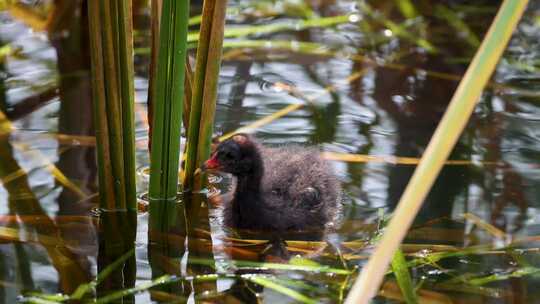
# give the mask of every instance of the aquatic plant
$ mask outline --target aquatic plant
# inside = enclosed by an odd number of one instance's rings
[[[134,121],[133,62],[133,49],[130,1],[107,2],[101,1],[88,1],[92,67],[92,89],[94,104],[94,115],[96,130],[98,157],[100,200],[100,206],[105,209],[113,210],[118,209],[136,209],[135,170]]]
[[[149,196],[151,200],[175,200],[178,190],[178,180],[180,145],[180,138],[183,106],[186,53],[186,40],[189,11],[189,1],[163,1],[163,11],[168,13],[161,15],[159,38],[159,53],[156,71],[157,77],[152,97],[152,145],[151,154]]]
[[[217,101],[217,87],[221,62],[221,57],[223,40],[226,5],[227,1],[222,0],[218,1],[205,1],[203,7],[202,20],[198,44],[194,79],[193,84],[192,99],[190,107],[189,129],[187,131],[187,137],[186,160],[184,182],[185,187],[191,190],[200,190],[202,183],[201,177],[196,178],[194,173],[196,169],[203,161],[207,159],[210,153],[210,146],[213,133],[213,127],[216,103]]]
[[[149,253],[152,278],[138,276],[139,283],[108,290],[109,294],[99,294],[109,277],[107,265],[114,265],[114,271],[120,271],[135,256],[129,253],[117,261],[98,262],[98,273],[95,281],[71,280],[71,288],[80,285],[75,294],[62,286],[62,294],[26,293],[23,301],[34,303],[60,303],[74,301],[85,303],[102,303],[133,300],[136,293],[144,292],[155,301],[184,302],[190,298],[196,301],[222,301],[236,296],[237,284],[259,299],[269,294],[304,303],[317,301],[342,302],[359,270],[359,265],[369,257],[370,248],[384,225],[348,218],[346,223],[347,231],[339,236],[353,239],[339,244],[331,250],[325,242],[286,240],[287,250],[295,255],[317,255],[317,260],[295,258],[287,263],[261,263],[252,261],[258,258],[267,240],[226,237],[216,234],[212,227],[198,225],[208,219],[207,211],[184,213],[183,204],[170,200],[150,206]],[[285,12],[246,10],[239,18],[263,17],[262,26],[239,26],[241,35],[225,41],[224,48],[228,48],[224,58],[235,62],[243,60],[247,67],[242,77],[233,76],[243,91],[236,98],[252,93],[256,74],[264,63],[288,64],[300,56],[310,64],[300,67],[316,86],[308,88],[293,83],[270,80],[266,83],[283,102],[244,116],[249,122],[234,116],[238,103],[231,102],[226,113],[223,139],[238,131],[267,133],[269,124],[279,127],[280,119],[285,123],[300,116],[306,116],[305,122],[325,127],[344,122],[331,120],[318,122],[312,116],[327,118],[324,102],[340,103],[347,92],[354,93],[359,83],[384,69],[407,75],[414,74],[452,84],[460,80],[459,69],[441,71],[429,65],[416,65],[404,59],[412,53],[402,49],[392,54],[376,52],[363,45],[329,42],[308,36],[316,25],[303,28],[302,32],[295,31],[304,21],[290,22],[291,27],[281,26],[294,18],[325,19],[316,17],[319,7],[293,17]],[[528,282],[538,276],[538,270],[533,263],[539,249],[532,245],[540,236],[519,238],[482,220],[482,215],[466,214],[451,223],[452,227],[437,228],[432,222],[408,231],[408,240],[393,257],[391,270],[385,272],[386,282],[377,289],[377,296],[394,301],[445,303],[477,297],[501,301],[522,296],[519,289],[512,290],[504,286],[517,280]],[[379,21],[369,17],[369,13],[358,12],[361,21],[352,23],[346,21],[324,26],[327,33],[335,24],[347,29],[367,23],[374,28],[387,27],[395,36],[383,38],[382,31],[362,30],[346,32],[363,34],[378,47],[396,41],[415,49],[412,54],[422,57],[426,54],[419,37],[427,40],[445,55],[447,50],[438,36],[440,29],[424,32],[426,19],[439,19],[448,23],[443,29],[447,32],[454,30],[467,35],[460,38],[467,51],[462,57],[445,57],[443,61],[453,67],[468,62],[468,49],[476,43],[473,35],[480,33],[475,25],[466,23],[470,11],[493,12],[495,5],[461,7],[452,5],[457,14],[441,8],[432,15],[422,15],[422,7],[414,8],[412,1],[391,0],[389,5],[373,8]],[[25,290],[33,289],[31,255],[23,252],[31,247],[44,246],[63,283],[70,268],[57,262],[69,259],[75,262],[77,257],[69,255],[62,238],[56,236],[55,225],[71,227],[85,223],[110,230],[115,225],[97,224],[94,216],[48,216],[44,212],[37,215],[11,213],[0,217],[1,224],[16,226],[20,221],[27,227],[38,224],[46,229],[30,233],[23,227],[0,227],[0,240],[14,243],[20,275]],[[332,145],[341,141],[333,137],[321,139],[318,130],[311,131],[308,139],[330,145],[332,152],[325,152],[323,157],[338,162],[351,176],[344,184],[355,189],[362,188],[362,178],[352,174],[369,173],[367,166],[406,169],[419,164],[419,158],[372,154],[369,133],[375,133],[370,124],[362,120],[361,136],[366,136],[368,144],[354,151],[337,149]],[[17,161],[19,156],[34,159],[43,158],[31,145],[21,144],[19,135],[29,131],[10,127],[10,110],[7,118],[0,115],[0,129],[7,134],[14,133],[11,144],[15,153],[4,162],[5,167]],[[478,171],[496,170],[501,158],[471,158],[455,156],[455,160],[446,161],[447,169]],[[80,145],[95,147],[95,137],[61,134],[49,130],[32,136],[63,144],[68,151]],[[2,184],[14,198],[21,183],[34,181],[22,165],[2,169]],[[529,86],[517,87],[520,83],[493,79],[488,86],[499,96],[538,96]],[[82,199],[88,199],[90,194],[78,189],[78,180],[70,180],[49,161],[37,168],[54,172],[58,185],[77,194]],[[324,76],[310,70],[316,65],[324,70],[326,61],[352,64],[352,69],[342,77]],[[31,14],[32,6],[18,7],[26,23],[36,25],[35,30],[46,27],[46,14]],[[12,45],[0,48],[0,58],[8,60],[30,56],[26,52],[21,52]],[[520,71],[535,72],[534,61],[520,61],[509,58],[502,69],[520,67]],[[490,237],[486,243],[478,242],[476,233],[463,235],[462,220],[482,235]],[[47,98],[55,98],[56,83],[53,79],[47,86]],[[216,289],[218,279],[223,283],[235,284],[229,289]],[[140,155],[144,154],[145,136],[139,136]],[[178,292],[178,286],[190,286],[189,294]],[[403,17],[416,19],[404,21],[394,13],[398,8]],[[183,103],[183,116],[189,113],[187,99]],[[406,30],[421,31],[419,36],[407,35]],[[465,237],[474,242],[471,246],[461,245]],[[27,184],[22,195],[35,190]],[[206,205],[200,197],[192,205]],[[466,145],[473,145],[471,138],[474,134],[469,134]],[[192,18],[189,24],[196,24],[200,18]],[[491,243],[507,244],[503,247],[492,246]],[[413,270],[414,279],[409,278],[409,270]],[[37,198],[32,208],[40,207]],[[448,199],[463,198],[449,194]],[[136,110],[144,115],[144,106]],[[532,291],[527,299],[536,298]],[[223,255],[214,259],[216,251]],[[125,222],[112,223],[123,227]],[[238,276],[236,270],[246,273]],[[184,127],[189,128],[184,117]]]
[[[412,222],[441,169],[464,128],[478,100],[526,7],[528,1],[524,0],[520,1],[506,0],[501,7],[473,60],[468,68],[426,150],[419,165],[416,170],[399,202],[395,212],[380,243],[349,293],[346,303],[367,303],[376,295],[389,263]]]

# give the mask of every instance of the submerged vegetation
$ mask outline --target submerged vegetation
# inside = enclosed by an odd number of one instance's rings
[[[540,76],[538,41],[540,6],[522,1],[435,2],[431,1],[207,1],[75,1],[0,1],[0,200],[0,241],[0,302],[56,303],[245,302],[354,303],[376,297],[376,302],[437,303],[476,302],[527,303],[540,299],[535,287],[540,273],[537,199],[540,195],[538,127]],[[208,176],[208,183],[196,170],[211,152],[212,145],[239,132],[254,133],[269,144],[287,142],[318,144],[335,167],[345,190],[343,222],[323,239],[307,240],[293,234],[281,244],[290,256],[282,257],[267,246],[268,235],[255,231],[235,231],[223,226],[221,213],[232,183],[228,176]],[[416,196],[414,208],[400,202]],[[354,281],[370,283],[356,289]],[[190,56],[197,62],[191,72]]]

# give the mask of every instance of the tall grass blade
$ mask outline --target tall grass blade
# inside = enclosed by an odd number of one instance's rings
[[[234,260],[234,264],[239,268],[259,269],[270,269],[274,270],[295,271],[301,271],[317,273],[331,273],[335,275],[348,275],[352,272],[346,269],[334,268],[323,265],[302,265],[288,264],[278,263],[258,262],[242,260]],[[190,263],[202,265],[215,266],[215,261],[212,259],[207,259],[193,258]]]
[[[154,94],[152,98],[153,103],[151,165],[149,192],[150,199],[172,200],[176,198],[178,187],[178,177],[180,146],[180,138],[184,92],[184,80],[186,53],[186,42],[189,13],[189,1],[185,0],[180,1],[170,0],[164,0],[162,6],[162,11],[159,38],[159,52],[157,66],[157,79]]]
[[[102,297],[95,300],[93,303],[102,304],[114,302],[118,303],[119,300],[129,295],[132,295],[149,289],[155,286],[160,285],[166,283],[170,280],[171,276],[167,275],[164,275],[160,277],[151,281],[140,284],[132,288],[127,289],[118,291]]]
[[[193,86],[186,155],[186,166],[184,184],[187,188],[195,190],[201,187],[201,179],[195,180],[194,170],[210,155],[210,147],[213,129],[214,114],[216,105],[217,93],[217,85],[219,78],[224,29],[226,5],[227,0],[209,1],[204,2],[200,35],[197,51],[195,74],[193,81]]]
[[[307,296],[302,294],[297,291],[282,285],[274,281],[259,275],[257,276],[245,276],[246,279],[262,286],[268,288],[285,295],[301,303],[312,304],[318,303],[317,301]]]
[[[408,268],[408,266],[404,255],[401,250],[397,250],[395,253],[391,263],[393,272],[406,303],[411,304],[418,303],[417,298]]]
[[[151,151],[152,137],[152,128],[153,106],[154,105],[153,98],[156,93],[157,69],[159,46],[159,30],[161,18],[162,2],[161,0],[151,0],[150,7],[151,5],[151,20],[150,29],[151,33],[150,50],[150,60],[148,80],[147,112],[148,132],[148,150]]]
[[[404,192],[382,239],[358,278],[348,296],[345,303],[367,303],[375,296],[384,276],[389,263],[415,217],[432,185],[464,128],[481,94],[491,75],[527,5],[528,0],[505,0],[501,6],[497,15],[455,93],[421,160]]]
[[[88,283],[80,285],[73,293],[70,297],[71,300],[80,300],[85,294],[89,293],[100,283],[108,276],[119,267],[124,265],[127,259],[134,255],[135,251],[134,249],[131,249],[115,261],[102,270],[96,277],[94,280]]]
[[[92,67],[92,89],[94,104],[94,112],[98,150],[98,159],[100,194],[100,204],[103,209],[136,209],[135,169],[134,118],[133,61],[133,49],[131,15],[131,1],[111,1],[97,0],[88,2]]]

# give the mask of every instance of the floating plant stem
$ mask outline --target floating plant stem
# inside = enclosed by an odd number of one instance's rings
[[[111,1],[97,0],[88,2],[92,67],[92,83],[97,143],[100,197],[100,207],[107,209],[136,209],[134,127],[133,50],[131,15],[131,2],[126,0],[120,1]]]
[[[256,276],[251,276],[247,275],[243,277],[252,282],[260,285],[264,287],[268,288],[285,295],[299,302],[308,304],[317,303],[317,301],[307,296],[302,294],[295,290],[282,285],[273,280],[271,280],[263,276],[258,275]]]
[[[346,269],[334,268],[323,265],[300,265],[277,263],[257,262],[241,260],[234,260],[234,264],[239,268],[256,269],[270,269],[274,270],[295,271],[300,271],[316,273],[331,273],[337,275],[348,275],[352,272]],[[212,259],[206,259],[194,258],[189,261],[194,264],[204,265],[215,266],[215,261]]]
[[[201,187],[201,179],[195,180],[194,170],[209,156],[213,129],[213,126],[217,95],[217,85],[219,77],[224,29],[226,5],[227,0],[219,0],[217,1],[206,1],[204,2],[200,35],[197,51],[195,74],[193,82],[192,98],[188,134],[186,154],[186,162],[184,184],[186,187],[193,190]]]
[[[327,151],[322,153],[323,158],[329,160],[346,162],[371,163],[387,163],[397,165],[416,165],[420,162],[420,158],[408,157],[404,157],[389,155],[377,155],[355,154],[346,153],[330,152]],[[482,161],[460,160],[447,160],[444,165],[463,166],[470,166],[474,165],[491,166],[497,165],[497,162]]]
[[[296,52],[302,54],[317,55],[328,56],[329,54],[333,54],[328,48],[323,45],[319,43],[298,41],[284,40],[274,40],[276,39],[268,40],[255,40],[244,39],[240,40],[230,40],[224,41],[223,48],[255,48],[259,49],[282,50],[286,50]]]
[[[329,17],[315,18],[307,20],[301,20],[294,22],[291,21],[287,22],[253,26],[243,26],[232,28],[228,28],[224,33],[224,37],[229,38],[236,38],[251,35],[255,35],[268,34],[281,31],[290,30],[298,31],[315,27],[327,27],[350,22],[350,15],[340,15]],[[188,36],[188,42],[196,42],[200,37],[204,37],[202,27],[200,32],[190,32]],[[204,19],[204,8],[203,10],[203,21]],[[216,20],[212,21],[216,23]]]
[[[100,283],[108,276],[119,267],[124,266],[125,261],[129,258],[133,256],[135,252],[134,249],[131,249],[115,261],[102,270],[96,277],[94,280],[88,283],[80,285],[78,287],[73,293],[70,297],[71,300],[79,300],[86,294],[90,292]]]
[[[163,13],[161,17],[159,39],[159,52],[157,66],[157,77],[154,94],[152,98],[153,103],[151,165],[149,192],[150,199],[162,199],[171,200],[176,198],[178,187],[178,178],[180,147],[180,137],[184,92],[184,80],[186,53],[186,41],[189,12],[189,1],[164,0],[162,6]]]
[[[520,278],[524,276],[528,276],[532,275],[536,276],[540,273],[540,269],[535,267],[522,267],[510,273],[488,275],[488,276],[479,277],[468,280],[468,283],[479,286],[494,282],[505,280],[512,278]]]
[[[94,303],[99,304],[103,304],[117,301],[129,295],[132,295],[149,289],[155,286],[163,284],[169,281],[171,277],[170,275],[164,275],[151,281],[140,284],[132,288],[127,289],[114,292],[101,298],[96,299]],[[181,2],[187,2],[186,0]]]
[[[389,263],[404,237],[441,169],[458,139],[474,109],[512,34],[527,5],[527,0],[505,0],[500,7],[499,11],[474,58],[467,70],[454,95],[425,152],[419,165],[416,169],[400,200],[392,218],[379,244],[361,273],[350,292],[345,303],[367,303],[376,295]]]

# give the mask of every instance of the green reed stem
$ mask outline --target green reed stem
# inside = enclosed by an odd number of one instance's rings
[[[186,53],[186,42],[189,12],[189,0],[165,0],[163,2],[159,38],[159,50],[157,66],[157,77],[155,91],[152,97],[153,103],[151,165],[149,195],[150,199],[175,199],[178,191],[178,180],[180,145],[180,136],[184,95],[184,80]]]
[[[92,90],[94,102],[94,113],[97,139],[100,194],[100,207],[107,209],[135,209],[136,200],[135,177],[134,118],[133,65],[133,52],[131,8],[131,1],[124,0],[118,1],[95,0],[88,1],[92,68]]]
[[[153,99],[156,93],[157,70],[159,43],[159,31],[161,16],[161,8],[162,0],[151,0],[150,7],[151,5],[151,20],[150,29],[151,33],[150,48],[150,59],[148,81],[147,104],[147,117],[149,130],[148,131],[148,150],[151,151],[152,139],[152,127],[153,109],[155,102]],[[137,54],[137,49],[135,51]]]
[[[197,51],[195,74],[193,81],[193,86],[191,108],[186,155],[186,168],[184,181],[184,185],[188,188],[193,190],[201,187],[201,179],[195,180],[194,173],[195,169],[210,155],[210,147],[213,129],[214,115],[216,105],[217,93],[217,86],[219,78],[224,30],[224,26],[226,6],[227,0],[220,0],[218,1],[205,1],[203,7],[202,20],[200,32],[200,36]]]

